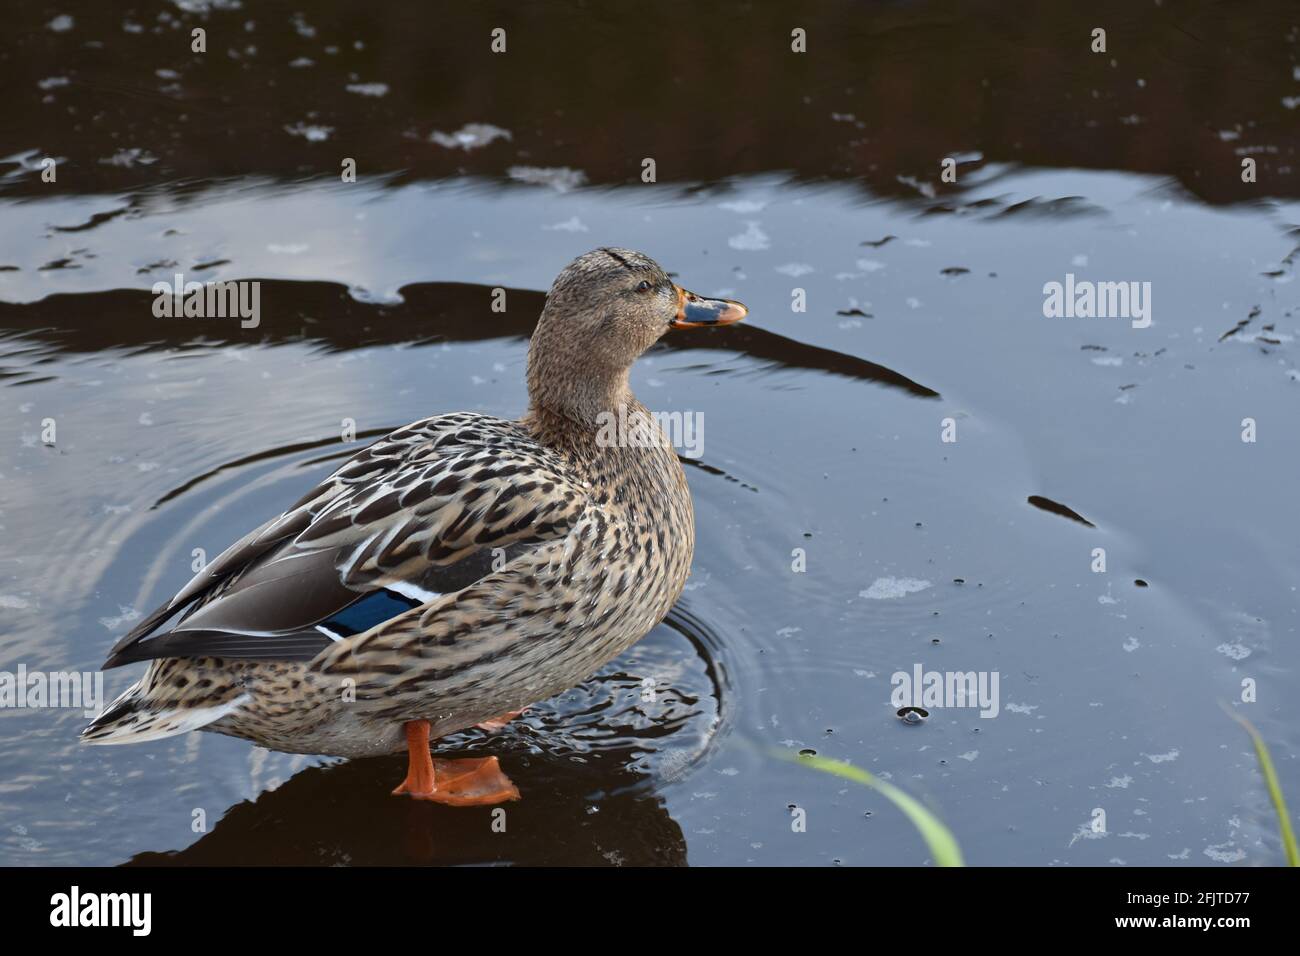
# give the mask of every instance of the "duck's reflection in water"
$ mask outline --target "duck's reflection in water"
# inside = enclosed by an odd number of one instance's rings
[[[615,749],[570,756],[541,755],[495,746],[503,768],[521,789],[522,800],[495,807],[457,808],[390,795],[392,780],[402,775],[405,757],[375,758],[304,769],[277,789],[232,807],[210,832],[182,851],[137,853],[126,866],[213,865],[685,865],[687,852],[683,833],[645,777],[628,769],[639,756],[634,749]]]

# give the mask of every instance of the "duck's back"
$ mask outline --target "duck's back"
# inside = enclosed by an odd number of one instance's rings
[[[693,549],[693,517],[684,475],[671,448],[604,442],[584,431],[460,414],[429,419],[398,430],[356,455],[291,509],[233,546],[115,647],[113,663],[157,657],[148,674],[85,731],[90,742],[115,742],[169,735],[205,725],[279,749],[349,756],[400,749],[400,722],[428,718],[438,736],[551,696],[575,685],[662,620],[684,585]],[[170,632],[148,639],[167,619],[189,607],[186,617]],[[628,414],[663,435],[645,410],[635,402]]]
[[[606,440],[597,432],[528,415],[521,424],[541,445],[559,454],[569,466],[569,477],[586,491],[586,506],[563,536],[543,543],[454,595],[390,622],[347,645],[332,647],[318,663],[323,676],[354,676],[359,686],[375,693],[374,713],[387,720],[403,718],[423,695],[436,703],[433,733],[447,733],[505,711],[517,710],[574,686],[637,641],[662,620],[681,593],[688,574],[694,545],[693,512],[682,466],[648,411],[635,402],[628,410],[633,422],[654,430],[657,440],[643,444]],[[385,667],[401,672],[403,660],[433,645],[437,665],[421,672],[406,670],[390,681],[381,674]]]

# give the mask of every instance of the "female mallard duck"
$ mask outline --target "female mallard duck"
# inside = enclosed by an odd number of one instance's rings
[[[721,326],[745,317],[743,304],[699,297],[676,286],[652,259],[627,249],[599,249],[577,258],[555,279],[530,343],[527,374],[530,409],[517,423],[474,413],[449,414],[408,424],[359,452],[289,509],[235,543],[114,646],[104,668],[152,659],[147,673],[83,731],[84,741],[99,744],[145,741],[201,729],[242,737],[274,750],[353,757],[409,750],[409,772],[395,793],[457,805],[492,803],[519,797],[495,759],[432,761],[428,741],[479,724],[498,725],[529,705],[573,687],[635,642],[663,619],[683,589],[694,550],[693,508],[683,469],[659,425],[628,388],[629,367],[671,327]],[[173,629],[152,637],[164,622],[184,610]]]

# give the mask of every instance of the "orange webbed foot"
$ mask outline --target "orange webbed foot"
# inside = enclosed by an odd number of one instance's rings
[[[432,794],[420,798],[455,806],[491,805],[521,799],[517,788],[501,769],[496,756],[489,757],[434,761],[436,785]]]
[[[415,721],[405,724],[409,760],[407,777],[392,793],[396,795],[407,794],[413,798],[457,806],[491,805],[521,798],[519,791],[500,768],[497,757],[433,760],[428,749],[429,725],[427,721]]]

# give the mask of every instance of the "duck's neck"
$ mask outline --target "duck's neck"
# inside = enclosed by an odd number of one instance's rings
[[[527,379],[530,403],[530,414],[567,421],[580,428],[598,428],[607,414],[617,415],[620,407],[636,402],[628,382],[629,369],[604,362],[599,354],[579,353],[567,347],[554,348],[548,337],[535,337],[529,351]]]

